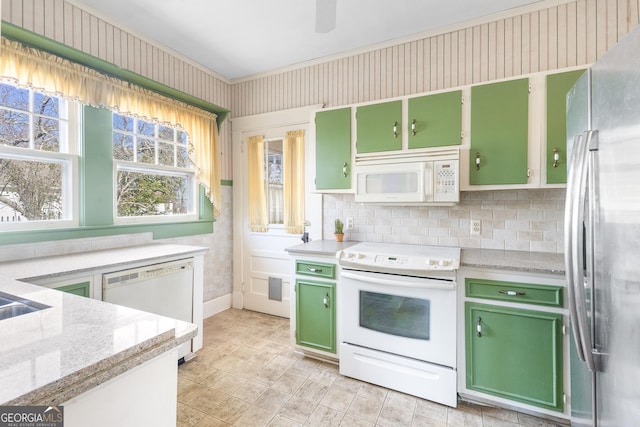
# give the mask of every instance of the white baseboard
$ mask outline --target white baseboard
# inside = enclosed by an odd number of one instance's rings
[[[212,316],[216,314],[231,308],[231,303],[232,297],[230,293],[220,297],[204,302],[203,307],[203,318],[207,318]]]

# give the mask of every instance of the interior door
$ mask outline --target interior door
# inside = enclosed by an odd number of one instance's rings
[[[272,223],[267,232],[253,232],[249,230],[248,199],[248,160],[246,142],[250,136],[263,135],[265,140],[276,140],[284,138],[287,131],[305,129],[305,158],[314,159],[309,153],[314,149],[313,138],[309,129],[309,122],[313,116],[311,108],[306,108],[243,118],[234,119],[233,148],[233,169],[234,248],[233,307],[247,309],[288,318],[292,293],[291,261],[286,248],[303,243],[300,234],[287,234],[282,224]],[[321,219],[315,217],[315,213],[321,213],[321,197],[317,195],[310,195],[313,182],[305,172],[305,214],[311,225],[306,229],[314,239],[321,236]],[[277,209],[271,209],[272,218],[277,218]]]

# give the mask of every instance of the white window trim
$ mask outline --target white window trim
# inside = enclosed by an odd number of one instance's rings
[[[40,230],[44,229],[65,228],[77,227],[79,225],[78,210],[78,189],[79,173],[78,156],[75,154],[41,151],[12,147],[0,146],[0,155],[4,158],[26,161],[36,161],[46,163],[58,163],[62,165],[63,169],[62,177],[63,181],[63,187],[67,190],[62,194],[63,204],[63,211],[66,215],[64,219],[56,220],[37,221],[39,220],[8,222],[0,223],[2,230],[7,231]]]
[[[59,116],[50,118],[58,120],[60,125],[59,132],[59,152],[39,150],[33,148],[33,134],[29,134],[29,144],[31,148],[15,147],[0,145],[0,153],[3,157],[18,160],[49,162],[59,163],[63,165],[63,186],[66,190],[62,195],[64,203],[63,207],[64,219],[59,220],[8,222],[0,222],[0,231],[19,231],[72,228],[79,226],[79,163],[78,154],[80,150],[80,138],[82,127],[82,116],[80,112],[81,105],[76,102],[58,96],[59,102]],[[28,115],[31,125],[34,117],[51,117],[36,113],[33,111],[34,92],[42,93],[34,89],[17,86],[11,82],[3,81],[3,83],[31,91],[29,98],[30,110],[27,111],[4,106],[5,109]]]

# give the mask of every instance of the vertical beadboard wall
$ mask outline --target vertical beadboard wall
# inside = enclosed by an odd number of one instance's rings
[[[165,50],[126,31],[63,0],[2,0],[2,19],[10,23],[59,42],[163,84],[227,109],[231,109],[231,83],[169,51]],[[231,128],[227,120],[220,129],[222,157],[221,179],[232,179],[231,163]]]
[[[315,104],[322,104],[332,107],[438,90],[537,72],[588,64],[596,60],[639,22],[639,0],[580,0],[571,2],[551,1],[543,2],[545,8],[468,27],[354,55],[330,60],[234,83],[232,91],[232,117],[240,117]]]

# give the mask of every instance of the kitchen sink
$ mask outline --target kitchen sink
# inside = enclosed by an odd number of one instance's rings
[[[50,308],[50,306],[26,299],[0,292],[0,320],[11,318],[48,308]]]

